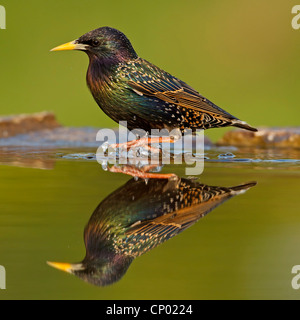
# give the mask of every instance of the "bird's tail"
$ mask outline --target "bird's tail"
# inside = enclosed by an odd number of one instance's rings
[[[240,194],[245,192],[249,189],[257,184],[257,182],[253,181],[254,182],[249,182],[244,184],[232,187],[230,187],[230,191],[231,190],[233,194]]]
[[[245,122],[240,120],[233,120],[232,122],[232,126],[233,126],[244,129],[255,132],[259,131],[257,129],[251,126]]]

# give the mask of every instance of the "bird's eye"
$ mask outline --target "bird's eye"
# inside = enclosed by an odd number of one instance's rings
[[[99,45],[99,40],[92,40],[92,46],[96,47],[97,46]]]

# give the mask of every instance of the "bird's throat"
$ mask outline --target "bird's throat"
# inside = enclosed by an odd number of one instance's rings
[[[87,73],[87,81],[88,85],[92,92],[93,93],[97,91],[103,84],[109,81],[112,71],[119,62],[117,59],[102,57],[100,58],[95,55],[91,55],[93,56],[89,56],[90,60],[90,61]]]

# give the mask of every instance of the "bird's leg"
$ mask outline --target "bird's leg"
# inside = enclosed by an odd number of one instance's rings
[[[127,151],[132,148],[141,147],[141,146],[146,148],[151,151],[158,152],[159,149],[151,146],[151,144],[158,143],[172,143],[175,141],[173,137],[166,136],[160,137],[162,136],[158,136],[156,137],[145,137],[127,142],[123,143],[114,144],[110,145],[110,147],[115,149],[119,148],[126,149]]]
[[[113,166],[108,169],[110,172],[121,173],[122,173],[133,176],[133,177],[137,177],[145,179],[153,178],[156,179],[166,179],[178,177],[176,175],[172,173],[168,174],[152,173],[148,172],[150,170],[156,167],[158,165],[149,165],[144,167],[140,169],[134,166],[126,165],[125,165],[121,167],[115,166]]]
[[[144,145],[143,147],[144,149],[149,151],[150,153],[157,154],[161,152],[161,149],[158,147],[159,148],[155,147],[154,147],[150,145]]]

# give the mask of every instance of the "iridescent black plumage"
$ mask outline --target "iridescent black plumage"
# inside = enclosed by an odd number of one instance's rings
[[[179,129],[183,131],[187,129],[206,129],[218,127],[235,126],[254,131],[257,130],[220,108],[193,89],[184,82],[138,56],[126,36],[118,30],[107,27],[103,27],[87,33],[71,43],[73,46],[61,46],[53,50],[63,50],[76,49],[85,51],[88,55],[90,60],[87,76],[87,83],[95,100],[103,111],[116,122],[127,121],[127,125],[130,130],[137,128],[142,129],[150,133],[152,129]]]
[[[84,231],[84,237],[86,249],[86,255],[82,262],[68,265],[64,270],[74,274],[86,281],[99,286],[107,285],[119,280],[126,272],[132,261],[139,256],[188,228],[216,207],[232,197],[245,191],[254,186],[254,182],[229,188],[224,187],[210,186],[187,179],[168,180],[150,179],[147,184],[142,180],[136,181],[132,179],[101,202],[92,215]],[[59,263],[51,263],[51,265],[61,268]]]

